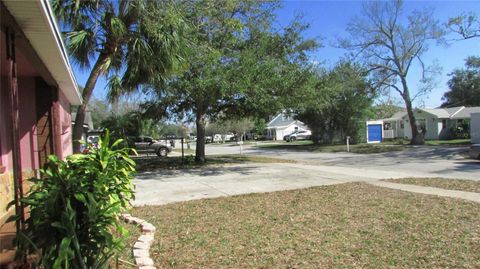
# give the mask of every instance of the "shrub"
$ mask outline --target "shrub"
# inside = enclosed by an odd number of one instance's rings
[[[109,259],[124,247],[123,239],[126,235],[126,231],[120,225],[119,214],[130,206],[129,202],[133,197],[133,185],[131,180],[135,171],[135,163],[128,156],[129,149],[120,147],[123,141],[118,139],[111,146],[108,131],[103,139],[99,140],[99,147],[90,147],[87,154],[77,154],[67,157],[65,161],[60,160],[55,156],[49,156],[49,160],[42,172],[42,179],[32,179],[34,184],[31,190],[22,202],[30,208],[30,216],[27,221],[26,230],[18,234],[19,251],[30,251],[34,249],[41,253],[41,265],[45,268],[104,268],[108,265]]]

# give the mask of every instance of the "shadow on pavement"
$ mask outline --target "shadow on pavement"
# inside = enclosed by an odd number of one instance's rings
[[[254,173],[258,168],[257,166],[249,165],[248,166],[244,165],[240,166],[236,165],[237,166],[206,166],[198,168],[172,169],[157,169],[149,171],[139,172],[135,179],[142,180],[159,180],[183,176],[189,177],[190,176],[217,176],[221,175],[234,173],[244,175],[250,175]]]
[[[470,172],[475,171],[479,172],[478,178],[479,177],[480,179],[480,161],[472,160],[470,161],[461,161],[455,162],[456,166],[452,168],[450,166],[450,168],[438,171],[440,173],[449,173],[453,171],[458,172]]]

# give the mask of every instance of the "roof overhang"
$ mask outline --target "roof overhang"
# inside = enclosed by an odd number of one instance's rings
[[[67,53],[57,24],[51,8],[47,0],[32,0],[28,1],[2,1],[21,29],[43,63],[48,70],[67,99],[73,105],[80,105],[82,101],[78,88],[76,80],[69,62]]]
[[[296,120],[286,125],[271,126],[267,126],[267,129],[284,129],[290,127],[292,125],[297,124],[295,125],[300,125],[305,126],[305,124],[303,122]]]
[[[383,119],[378,119],[378,121],[389,122],[393,122],[402,120],[404,118],[385,118]]]

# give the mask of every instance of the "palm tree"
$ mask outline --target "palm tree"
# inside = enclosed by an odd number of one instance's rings
[[[136,0],[52,0],[52,7],[62,24],[66,45],[72,59],[82,68],[90,70],[90,74],[82,92],[83,103],[78,107],[73,130],[74,152],[80,152],[80,140],[83,132],[82,125],[85,118],[85,111],[99,77],[104,75],[107,79],[108,97],[113,100],[122,94],[136,90],[139,86],[165,80],[168,75],[182,65],[186,51],[185,40],[186,25],[182,18],[168,2],[160,1]]]

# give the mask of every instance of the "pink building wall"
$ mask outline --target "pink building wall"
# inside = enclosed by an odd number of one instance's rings
[[[59,107],[59,112],[60,134],[61,148],[61,152],[58,153],[60,158],[64,158],[69,155],[73,153],[72,142],[72,124],[70,110],[70,104],[61,90],[59,92],[59,97],[58,101]]]
[[[19,104],[20,122],[19,126],[20,142],[21,166],[23,171],[35,170],[39,168],[38,152],[36,130],[37,117],[36,108],[36,96],[35,77],[21,77],[18,79],[19,99]]]
[[[36,106],[36,100],[35,77],[23,77],[18,80],[19,97],[20,121],[19,127],[20,139],[21,166],[23,171],[31,170],[35,170],[39,168],[39,162],[37,140],[36,133],[37,135],[36,125],[37,121]],[[0,164],[5,167],[7,171],[11,172],[13,167],[12,155],[11,134],[9,131],[12,127],[9,118],[10,103],[8,93],[3,86],[4,79],[2,82],[2,90],[0,94],[0,118],[2,119],[0,131]],[[57,153],[60,158],[64,158],[72,153],[72,124],[70,112],[70,104],[60,89],[59,93],[58,106],[59,131],[59,138],[53,138],[60,140],[61,150]]]

